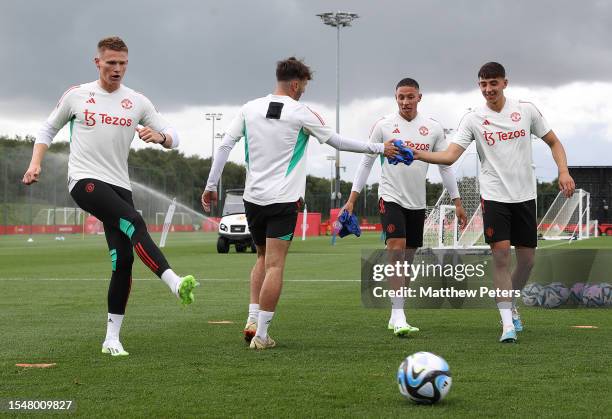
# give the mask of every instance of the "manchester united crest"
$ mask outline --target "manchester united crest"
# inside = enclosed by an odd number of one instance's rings
[[[126,98],[121,101],[121,103],[122,107],[127,110],[131,109],[133,106],[133,102]]]

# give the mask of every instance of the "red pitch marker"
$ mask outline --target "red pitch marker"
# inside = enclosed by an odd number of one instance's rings
[[[29,368],[50,368],[56,366],[56,363],[39,363],[35,364],[27,363],[18,363],[14,365],[18,367]]]

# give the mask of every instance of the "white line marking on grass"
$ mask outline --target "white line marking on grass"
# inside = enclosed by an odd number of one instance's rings
[[[109,278],[0,278],[0,281],[109,281]],[[354,279],[285,279],[284,282],[360,282],[360,280]],[[221,278],[204,278],[202,279],[198,278],[197,281],[236,281],[249,282],[249,279]],[[134,281],[159,281],[159,279],[153,278],[133,278]]]

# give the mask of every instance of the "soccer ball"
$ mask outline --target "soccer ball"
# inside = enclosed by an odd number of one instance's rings
[[[540,304],[540,295],[543,289],[541,285],[537,283],[526,284],[521,293],[523,298],[523,301],[526,306],[535,306]]]
[[[417,403],[431,404],[442,400],[449,392],[452,382],[450,370],[446,361],[442,358],[434,354],[427,352],[418,352],[409,356],[400,364],[397,375],[398,384],[400,392],[403,396]]]
[[[611,306],[612,304],[612,285],[611,285],[607,283],[601,283],[599,285],[602,290],[603,298],[603,302],[605,306]]]
[[[580,282],[581,283],[575,283],[570,289],[570,293],[569,300],[575,304],[579,304],[582,302],[582,298],[583,292],[585,288],[585,284]]]
[[[555,308],[560,306],[567,302],[568,298],[570,294],[570,290],[561,283],[557,282],[555,283],[551,283],[544,287],[540,295],[540,303],[543,307],[548,308]]]
[[[583,292],[582,301],[583,304],[588,307],[600,307],[604,305],[604,294],[603,290],[601,286],[597,284],[587,284]]]

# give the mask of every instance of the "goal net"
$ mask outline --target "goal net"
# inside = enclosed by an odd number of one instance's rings
[[[560,191],[551,205],[538,226],[538,237],[545,240],[582,239],[592,237],[597,235],[597,224],[590,220],[590,193],[582,189],[577,189],[571,197],[567,198]]]
[[[463,155],[453,168],[457,180],[459,192],[468,221],[464,229],[460,231],[458,221],[455,214],[454,205],[447,190],[444,190],[434,206],[429,209],[424,228],[424,238],[423,247],[428,248],[487,248],[483,234],[479,184],[478,178],[479,170],[479,161],[477,153],[471,146]]]

